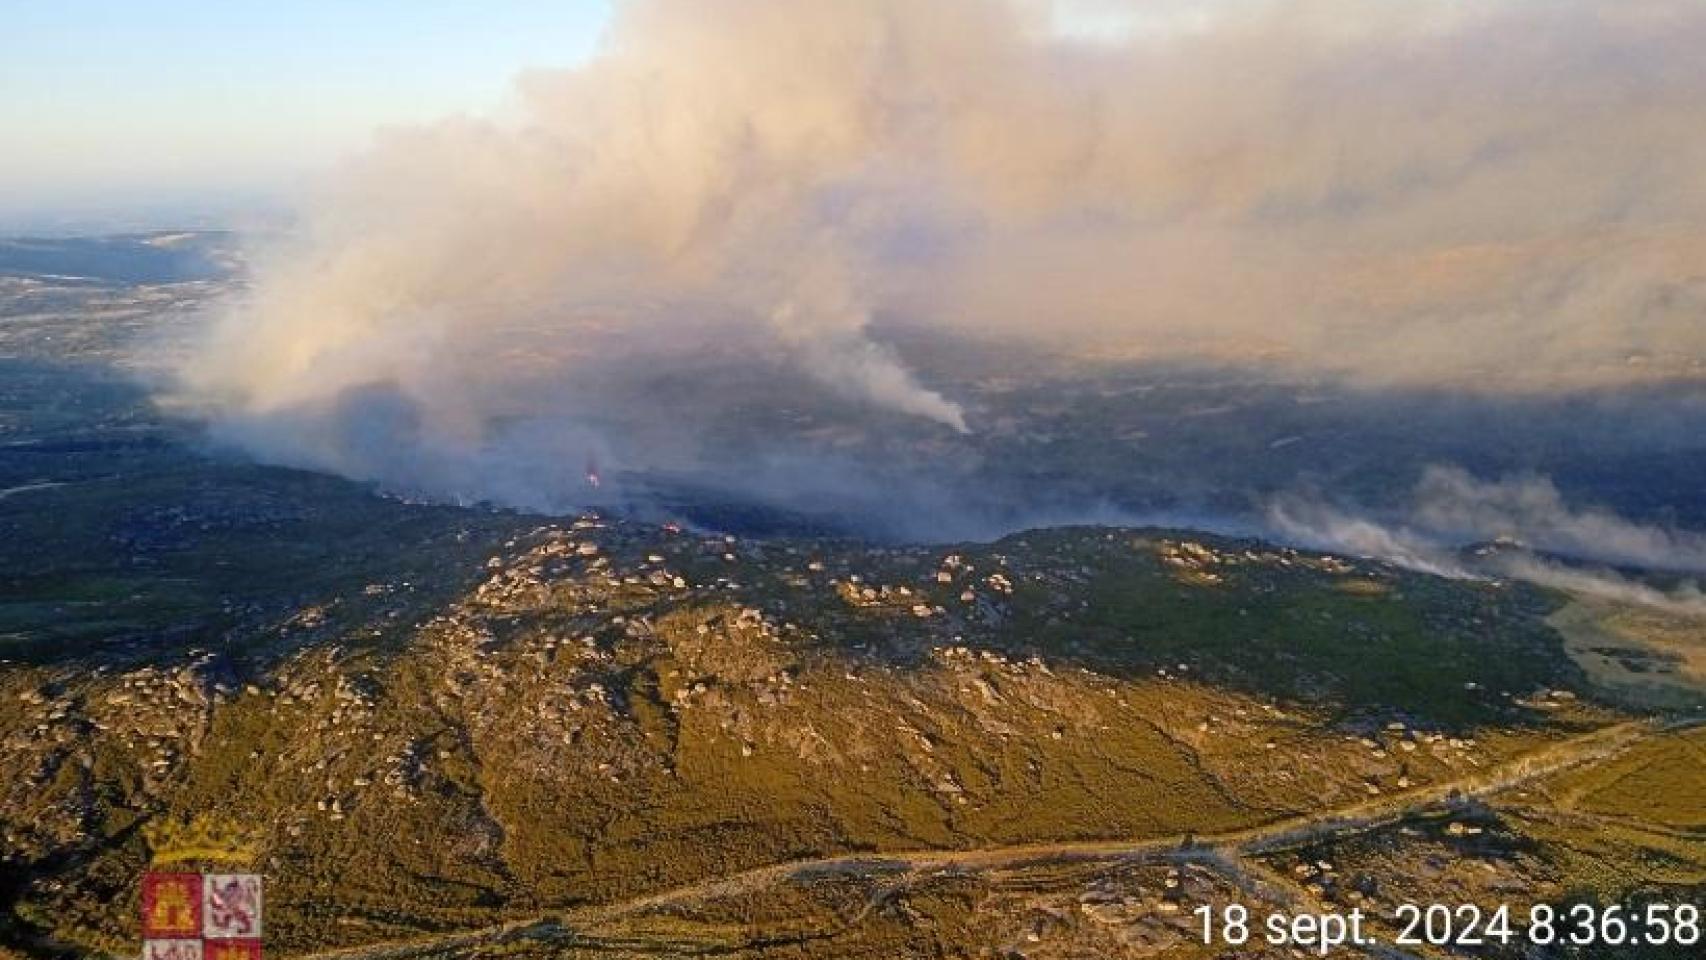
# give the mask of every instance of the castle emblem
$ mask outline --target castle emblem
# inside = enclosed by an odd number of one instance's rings
[[[260,874],[244,872],[197,872],[153,869],[143,876],[141,892],[143,960],[262,960],[263,881]],[[183,864],[247,865],[258,859],[259,837],[208,816],[183,821],[166,820],[151,824],[144,831],[155,867]]]

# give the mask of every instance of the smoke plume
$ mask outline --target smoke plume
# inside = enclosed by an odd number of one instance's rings
[[[1687,574],[1706,573],[1706,534],[1631,522],[1603,509],[1571,507],[1548,479],[1530,476],[1483,481],[1456,467],[1434,467],[1426,471],[1402,515],[1381,519],[1298,494],[1277,499],[1268,508],[1271,531],[1284,539],[1326,550],[1379,559],[1406,568],[1453,578],[1504,577],[1683,614],[1706,615],[1706,598],[1697,582],[1687,579],[1665,590],[1603,566],[1608,564]],[[1505,549],[1468,556],[1465,548],[1496,541]]]
[[[549,508],[588,494],[578,480],[587,457],[635,470],[691,469],[683,437],[709,434],[704,392],[678,391],[724,360],[787,392],[770,406],[834,403],[953,436],[979,427],[975,415],[870,331],[888,316],[946,333],[1015,338],[1081,357],[1206,358],[1377,384],[1422,384],[1498,393],[1706,379],[1706,7],[1690,0],[1490,0],[1484,3],[1282,0],[1199,5],[1051,4],[1032,0],[633,0],[622,4],[601,52],[581,68],[526,72],[506,113],[380,133],[372,149],[327,178],[291,240],[259,256],[250,293],[207,331],[180,369],[180,398],[208,413],[221,435],[268,459],[340,471],[430,494]],[[1496,505],[1530,522],[1536,505],[1513,493]],[[1598,538],[1589,516],[1548,536]],[[1433,520],[1484,526],[1484,515],[1438,515]]]

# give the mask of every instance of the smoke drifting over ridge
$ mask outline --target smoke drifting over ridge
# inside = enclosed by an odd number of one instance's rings
[[[688,396],[647,391],[658,378],[699,379],[709,357],[750,364],[755,376],[910,418],[950,439],[980,424],[957,398],[927,383],[868,330],[874,317],[896,317],[943,332],[1012,337],[1078,356],[1209,359],[1368,383],[1494,391],[1556,391],[1648,380],[1706,380],[1706,73],[1706,5],[1678,0],[1391,3],[1319,0],[1219,4],[1184,28],[1066,36],[1045,3],[995,0],[636,0],[623,4],[603,52],[581,69],[524,74],[512,115],[381,133],[375,148],[332,177],[306,212],[300,236],[259,258],[251,297],[212,326],[181,368],[181,396],[209,413],[221,434],[266,458],[378,480],[419,493],[548,508],[589,496],[579,479],[588,457],[629,470],[692,471],[679,439],[713,416]]]
[[[1657,525],[1634,523],[1600,507],[1572,507],[1550,480],[1533,476],[1484,481],[1459,468],[1434,466],[1424,472],[1398,525],[1389,525],[1356,516],[1314,500],[1294,496],[1277,499],[1268,513],[1276,528],[1318,543],[1328,544],[1451,575],[1466,575],[1438,556],[1440,550],[1500,538],[1557,554],[1663,571],[1706,573],[1706,534]]]
[[[1706,534],[1627,520],[1601,508],[1570,506],[1551,481],[1533,476],[1483,481],[1454,466],[1426,470],[1401,516],[1384,519],[1298,495],[1279,498],[1268,507],[1268,523],[1279,536],[1320,549],[1376,558],[1410,569],[1460,579],[1495,575],[1689,615],[1706,615],[1706,597],[1697,581],[1688,578],[1664,590],[1603,567],[1570,566],[1530,550],[1597,564],[1612,564],[1685,574],[1706,574]],[[1463,549],[1495,538],[1516,549],[1470,561]]]

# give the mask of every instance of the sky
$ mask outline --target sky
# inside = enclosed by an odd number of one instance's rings
[[[382,128],[500,111],[521,71],[577,66],[595,54],[612,15],[612,0],[115,0],[7,0],[0,11],[0,232],[65,231],[217,225],[282,213],[306,180],[367,146]],[[1062,34],[1090,37],[1131,30],[1188,28],[1204,16],[1204,0],[1036,0],[1051,3]],[[1250,0],[1212,0],[1218,8]]]
[[[612,0],[154,0],[8,0],[0,27],[0,232],[91,232],[116,229],[262,225],[289,210],[301,187],[340,159],[363,152],[383,128],[503,110],[516,77],[525,70],[572,67],[595,54],[612,18]],[[1250,0],[1037,0],[1050,5],[1055,26],[1062,34],[1086,38],[1143,30],[1191,29],[1212,8],[1236,7]]]
[[[9,0],[0,27],[0,228],[56,225],[160,225],[264,208],[281,199],[306,176],[365,146],[379,127],[496,110],[521,69],[570,66],[590,56],[610,15],[607,0],[147,0]]]

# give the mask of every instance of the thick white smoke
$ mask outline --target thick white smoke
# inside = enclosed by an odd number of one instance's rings
[[[1549,479],[1531,476],[1483,481],[1456,467],[1434,467],[1426,470],[1401,516],[1379,518],[1300,495],[1279,498],[1269,505],[1267,520],[1273,532],[1285,539],[1320,549],[1379,559],[1406,568],[1453,578],[1477,578],[1494,575],[1689,615],[1706,616],[1706,595],[1692,579],[1663,590],[1597,564],[1614,564],[1675,573],[1706,574],[1706,534],[1629,521],[1601,508],[1570,506]],[[1461,551],[1496,539],[1519,549],[1471,562]],[[1531,549],[1570,558],[1579,564],[1568,565],[1534,554]]]
[[[1603,508],[1570,506],[1550,479],[1532,476],[1483,481],[1458,468],[1435,467],[1426,471],[1416,490],[1413,522],[1445,539],[1460,542],[1506,537],[1549,552],[1650,569],[1706,574],[1706,535],[1693,531],[1632,522]]]
[[[603,51],[582,68],[524,74],[510,115],[382,133],[371,152],[335,175],[307,210],[300,236],[260,260],[251,296],[211,329],[181,370],[184,395],[262,455],[451,494],[550,506],[555,475],[608,445],[611,413],[599,398],[661,370],[692,372],[705,356],[744,357],[849,400],[967,430],[966,414],[866,333],[874,315],[1037,340],[1081,354],[1232,359],[1383,382],[1440,383],[1497,391],[1706,376],[1706,24],[1706,5],[1690,0],[1489,0],[1485,3],[1280,0],[1201,5],[1092,3],[1115,28],[1071,29],[1040,0],[632,0],[622,5]],[[658,451],[642,466],[675,467]],[[674,415],[660,399],[651,420]]]

